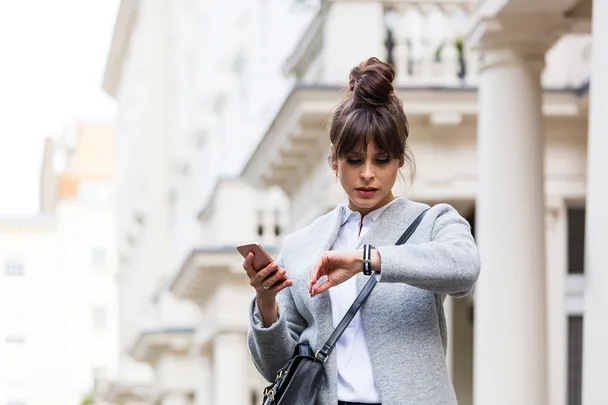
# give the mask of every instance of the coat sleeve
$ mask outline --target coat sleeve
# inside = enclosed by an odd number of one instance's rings
[[[480,272],[480,260],[476,245],[471,233],[470,225],[454,208],[447,204],[439,204],[432,209],[438,211],[432,230],[430,242],[419,244],[406,244],[398,246],[388,246],[376,247],[381,259],[380,282],[392,282],[405,283],[431,292],[461,297],[471,292]]]
[[[284,366],[291,358],[299,340],[299,336],[306,327],[307,323],[297,310],[290,288],[286,288],[277,294],[278,312],[278,319],[267,328],[264,327],[261,314],[254,298],[249,309],[249,321],[248,344],[251,357],[254,364],[258,370],[267,381],[273,381],[278,370]],[[283,251],[277,259],[277,264],[284,269]]]

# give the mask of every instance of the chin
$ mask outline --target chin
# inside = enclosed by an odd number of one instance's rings
[[[351,197],[352,202],[359,208],[368,209],[374,208],[376,206],[384,199],[376,197],[372,198],[363,198],[357,195]]]

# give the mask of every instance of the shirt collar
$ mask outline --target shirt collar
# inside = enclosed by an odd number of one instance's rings
[[[342,209],[341,226],[345,224],[352,215],[358,214],[358,212],[350,209],[349,206],[348,201],[342,203]],[[371,212],[365,217],[369,216],[374,223],[380,215],[392,204],[401,197],[395,197],[392,201],[379,208]]]

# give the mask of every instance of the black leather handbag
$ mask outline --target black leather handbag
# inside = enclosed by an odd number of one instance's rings
[[[372,275],[345,315],[322,348],[314,353],[308,343],[301,343],[297,345],[291,360],[277,372],[274,383],[264,389],[263,405],[315,405],[324,371],[324,365],[338,340],[368,297],[377,282],[376,277]],[[427,209],[418,216],[397,241],[396,245],[404,244],[414,232],[425,215]]]

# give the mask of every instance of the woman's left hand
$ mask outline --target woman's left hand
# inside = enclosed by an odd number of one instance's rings
[[[309,291],[311,297],[324,292],[330,288],[338,285],[346,281],[361,271],[363,266],[361,249],[351,251],[326,251],[312,269],[310,274]],[[317,281],[323,276],[327,276],[327,280],[317,286]]]

